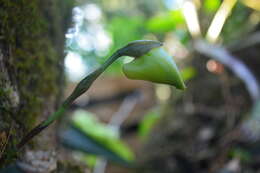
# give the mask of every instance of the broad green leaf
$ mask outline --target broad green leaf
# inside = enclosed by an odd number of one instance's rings
[[[109,127],[104,124],[100,123],[96,117],[96,116],[89,112],[83,110],[79,110],[75,112],[72,119],[73,123],[75,126],[95,139],[95,138],[100,139],[105,138],[118,139],[118,134],[113,128]]]
[[[127,166],[131,165],[133,162],[133,158],[128,156],[127,158],[125,157],[120,153],[119,154],[115,152],[108,147],[107,147],[106,143],[101,142],[94,139],[83,132],[79,129],[73,126],[69,128],[62,131],[59,138],[60,138],[60,142],[66,147],[72,149],[72,150],[81,151],[88,154],[92,154],[103,157],[111,161]],[[114,143],[115,146],[118,143]]]
[[[132,161],[134,160],[134,156],[130,149],[122,142],[119,138],[118,132],[114,129],[106,125],[99,122],[98,121],[93,114],[82,110],[80,111],[76,111],[73,117],[72,121],[74,126],[81,131],[88,137],[92,140],[102,146],[99,147],[104,147],[104,149],[109,150],[109,151],[114,153],[123,159],[127,161]]]
[[[186,87],[181,76],[177,66],[175,62],[173,59],[163,48],[159,47],[160,48],[155,48],[143,56],[139,57],[128,63],[124,64],[123,69],[124,74],[130,79],[141,80],[151,81],[151,82],[167,84],[175,86],[176,88],[184,90]]]

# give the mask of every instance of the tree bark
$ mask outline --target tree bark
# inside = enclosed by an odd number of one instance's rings
[[[48,156],[48,161],[45,172],[49,172],[56,169],[55,138],[54,126],[50,127],[29,144],[17,155],[13,154],[15,146],[26,133],[40,121],[44,119],[54,111],[58,106],[62,96],[62,91],[64,84],[63,65],[65,33],[68,27],[69,22],[73,5],[73,1],[69,0],[34,0],[30,1],[26,0],[0,0],[0,158],[5,161],[0,162],[0,168],[5,166],[19,157],[24,161],[24,166],[29,166],[28,169],[33,169],[33,165],[30,165],[28,156],[40,159]],[[40,166],[34,165],[40,169],[44,169]]]

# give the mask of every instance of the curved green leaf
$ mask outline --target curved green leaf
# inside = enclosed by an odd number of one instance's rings
[[[129,63],[125,64],[124,63],[123,70],[124,74],[130,79],[143,80],[149,81],[157,83],[169,84],[174,86],[179,89],[185,89],[186,87],[181,76],[177,66],[174,61],[173,59],[163,48],[159,47],[159,48],[152,49],[152,50],[143,56],[140,57],[135,59]]]
[[[134,159],[134,155],[132,152],[119,138],[118,132],[114,129],[106,125],[99,122],[92,113],[80,110],[82,111],[76,111],[72,120],[73,128],[74,129],[70,129],[63,133],[62,137],[68,145],[83,151],[103,156],[111,160],[118,162],[132,162]],[[84,141],[83,144],[80,144],[79,141]],[[74,135],[71,138],[70,135]]]

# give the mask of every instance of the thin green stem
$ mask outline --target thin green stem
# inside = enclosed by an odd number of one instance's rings
[[[81,80],[72,93],[63,103],[56,112],[55,112],[49,116],[46,120],[42,122],[30,131],[29,131],[27,135],[25,135],[17,146],[17,150],[21,148],[27,143],[35,136],[41,132],[44,129],[54,122],[54,121],[63,116],[66,111],[71,105],[74,101],[76,99],[81,95],[87,91],[93,83],[101,74],[103,72],[116,60],[122,55],[117,51],[110,57],[108,59],[103,65],[91,73],[82,80]]]
[[[35,136],[41,132],[42,130],[46,128],[52,123],[59,118],[63,116],[66,111],[71,105],[74,101],[76,99],[85,92],[87,91],[92,84],[97,78],[103,72],[116,60],[120,57],[122,56],[126,56],[139,57],[145,54],[151,50],[151,49],[162,46],[162,43],[156,41],[146,40],[137,40],[116,51],[113,55],[109,57],[105,63],[100,67],[91,73],[82,80],[81,80],[72,93],[63,103],[56,112],[55,112],[49,116],[46,120],[42,122],[30,131],[29,131],[16,146],[18,150],[24,146],[27,143]]]

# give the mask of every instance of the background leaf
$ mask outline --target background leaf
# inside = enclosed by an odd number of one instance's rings
[[[126,165],[132,163],[134,159],[134,155],[130,149],[119,139],[118,134],[115,130],[108,126],[99,122],[94,116],[94,115],[88,112],[80,110],[81,111],[76,111],[75,115],[72,121],[72,126],[68,128],[68,129],[61,133],[60,138],[62,143],[66,146],[73,149],[82,151],[88,153],[98,155],[106,158],[112,161]]]

